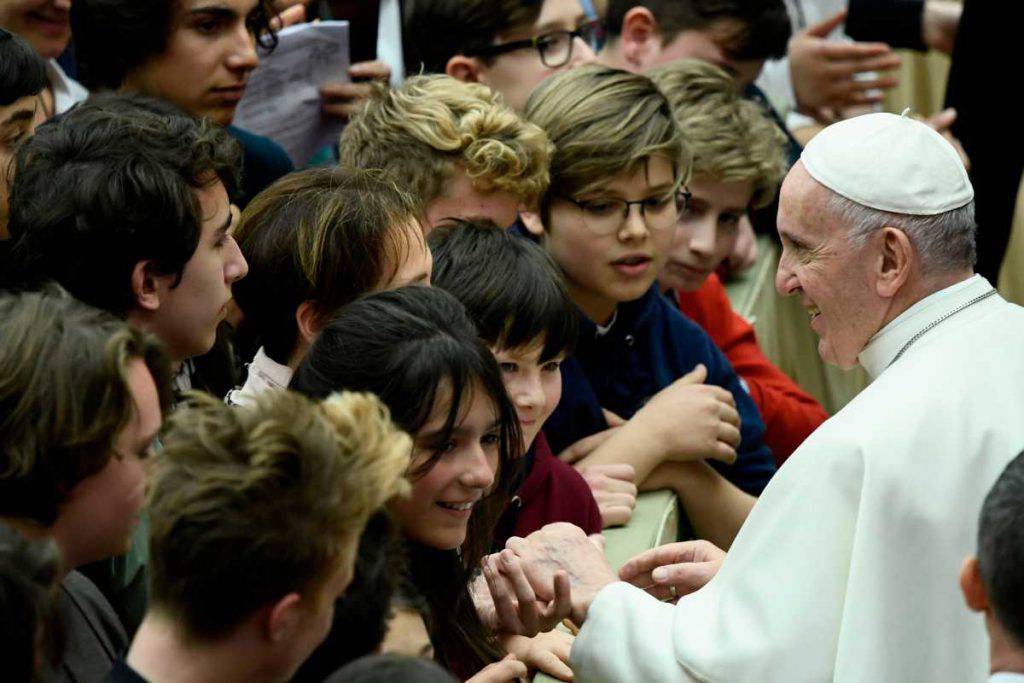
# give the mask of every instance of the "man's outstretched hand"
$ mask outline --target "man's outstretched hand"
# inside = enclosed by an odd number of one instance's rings
[[[641,553],[623,565],[619,573],[620,579],[645,590],[653,596],[664,601],[673,600],[702,588],[717,573],[727,553],[707,541],[697,540],[666,544]]]

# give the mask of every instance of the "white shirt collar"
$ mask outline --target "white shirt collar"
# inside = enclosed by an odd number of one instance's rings
[[[873,379],[878,377],[889,365],[907,342],[932,322],[974,298],[993,289],[990,283],[979,274],[927,296],[909,308],[874,335],[858,356],[859,362]]]
[[[89,92],[86,88],[66,74],[55,59],[45,61],[47,79],[54,96],[54,114],[62,114],[76,104],[88,98]]]
[[[616,307],[611,318],[606,325],[595,324],[596,328],[596,337],[603,337],[609,333],[617,320],[618,310]]]
[[[268,357],[262,347],[257,352],[253,360],[248,366],[248,376],[242,388],[230,391],[224,400],[229,404],[247,406],[252,405],[256,397],[268,391],[279,389],[286,389],[294,373],[288,366],[280,364]]]

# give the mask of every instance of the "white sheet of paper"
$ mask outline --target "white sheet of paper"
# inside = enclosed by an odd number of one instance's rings
[[[348,21],[325,21],[295,25],[278,32],[279,44],[270,55],[261,55],[259,67],[252,73],[232,124],[248,131],[269,137],[283,147],[297,167],[304,167],[316,151],[337,141],[344,124],[341,120],[323,116],[319,87],[328,82],[348,81],[349,53]]]

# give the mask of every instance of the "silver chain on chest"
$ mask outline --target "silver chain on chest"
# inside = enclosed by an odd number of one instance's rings
[[[886,367],[890,367],[917,341],[928,332],[944,321],[964,310],[996,294],[997,290],[993,289],[968,301],[933,321],[908,340]]]

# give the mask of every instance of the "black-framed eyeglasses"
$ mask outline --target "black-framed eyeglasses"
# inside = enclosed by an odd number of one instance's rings
[[[603,30],[599,21],[591,21],[581,25],[574,30],[559,30],[547,32],[533,38],[469,49],[465,52],[466,56],[491,57],[526,48],[533,48],[537,50],[543,64],[549,68],[560,68],[571,61],[575,39],[580,38],[597,53],[603,45]]]
[[[580,200],[567,196],[560,197],[577,207],[584,223],[590,231],[600,236],[617,233],[628,218],[632,206],[637,205],[648,229],[654,233],[676,226],[683,212],[688,208],[692,194],[685,186],[675,192],[664,196],[631,201],[615,198],[604,198]]]

